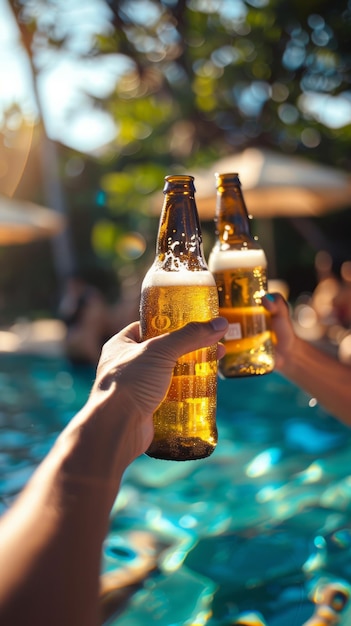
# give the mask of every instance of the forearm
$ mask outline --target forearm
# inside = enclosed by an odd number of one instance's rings
[[[85,408],[58,440],[53,449],[34,476],[11,510],[3,519],[0,528],[0,623],[7,623],[13,626],[28,623],[38,626],[96,626],[99,622],[98,592],[101,554],[101,547],[108,528],[109,513],[118,489],[126,464],[124,446],[123,422],[114,415],[117,425],[115,431],[105,429],[104,420],[99,419],[99,406]],[[104,405],[104,415],[109,412]],[[122,409],[118,418],[123,417]]]
[[[323,407],[334,416],[351,426],[351,368],[341,363],[332,357],[299,338],[296,338],[293,346],[279,369],[282,374],[316,398]]]
[[[103,348],[91,394],[86,405],[63,432],[53,448],[13,507],[0,523],[0,623],[21,626],[25,623],[37,626],[96,626],[99,622],[98,599],[101,547],[108,528],[109,513],[126,467],[150,445],[153,435],[153,412],[167,392],[176,360],[185,353],[217,343],[226,332],[227,321],[219,317],[209,322],[188,324],[177,331],[141,342],[139,324],[133,323],[108,341]],[[223,346],[218,347],[218,359],[223,355]]]

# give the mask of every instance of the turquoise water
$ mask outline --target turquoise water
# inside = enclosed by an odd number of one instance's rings
[[[190,625],[228,626],[232,624],[301,626],[314,612],[313,594],[324,582],[337,581],[351,592],[351,431],[323,411],[309,396],[275,373],[262,377],[219,382],[218,401],[219,445],[208,460],[179,463],[159,461],[143,455],[129,467],[111,515],[111,522],[102,557],[102,576],[111,586],[118,585],[118,571],[125,568],[145,571],[138,588],[133,589],[118,612],[109,595],[106,601],[106,625],[139,626],[154,624],[159,626]],[[1,355],[0,363],[0,512],[6,509],[51,446],[61,429],[84,403],[95,373],[89,368],[73,367],[63,359],[21,355]],[[351,613],[347,605],[339,623],[343,626],[351,623]]]

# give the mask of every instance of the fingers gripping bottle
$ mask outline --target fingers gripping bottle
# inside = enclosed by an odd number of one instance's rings
[[[154,262],[144,278],[141,291],[140,314],[142,340],[176,330],[192,321],[206,321],[218,315],[218,295],[215,281],[206,264],[202,249],[202,237],[195,199],[194,177],[186,175],[171,175],[165,177],[164,193],[165,197],[161,214]],[[150,456],[161,459],[183,461],[203,458],[212,454],[217,442],[216,413],[217,383],[217,346],[213,345],[187,354],[177,361],[168,393],[154,414],[154,439],[146,453]]]
[[[265,253],[251,234],[249,218],[242,192],[238,175],[234,173],[225,174],[216,174],[217,183],[216,224],[216,241],[209,257],[209,268],[215,278],[218,290],[220,315],[226,317],[230,325],[224,339],[226,354],[219,363],[219,373],[226,378],[266,374],[274,369],[274,354],[270,326],[270,317],[260,300],[267,290],[266,268],[267,264]]]

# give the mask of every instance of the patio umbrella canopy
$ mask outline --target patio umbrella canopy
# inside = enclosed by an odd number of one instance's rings
[[[65,222],[61,215],[52,210],[40,206],[32,203],[10,198],[0,193],[0,245],[6,245],[21,244],[44,238],[51,237],[58,234],[63,230]]]
[[[294,221],[295,229],[298,225],[299,218],[319,217],[351,206],[351,176],[345,172],[334,168],[318,164],[304,158],[258,148],[248,148],[242,152],[222,158],[206,169],[189,172],[195,178],[196,202],[200,219],[204,221],[213,221],[215,217],[216,203],[216,188],[215,173],[238,173],[241,182],[248,211],[253,218],[257,218],[256,232],[268,258],[271,277],[275,277],[277,273],[273,226],[273,218],[288,218]],[[159,192],[151,196],[149,211],[156,216],[160,214],[162,199]],[[313,225],[309,224],[307,235],[309,239]],[[318,244],[322,235],[318,230]],[[316,238],[313,232],[311,238]]]
[[[313,163],[307,159],[255,148],[249,148],[241,153],[218,160],[214,165],[205,171],[194,172],[196,192],[196,200],[200,218],[206,220],[214,219],[216,199],[215,172],[226,173],[234,172],[239,174],[249,213],[255,218],[292,217],[308,217],[319,216],[351,205],[351,177],[346,173],[333,168]]]

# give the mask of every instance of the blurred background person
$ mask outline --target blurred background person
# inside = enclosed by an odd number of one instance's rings
[[[58,307],[59,316],[66,326],[66,335],[64,341],[64,352],[71,362],[78,364],[91,364],[95,366],[98,362],[103,344],[123,327],[138,317],[138,303],[136,299],[126,299],[122,293],[114,304],[110,302],[102,287],[98,286],[79,274],[74,274],[67,279],[64,292]]]

